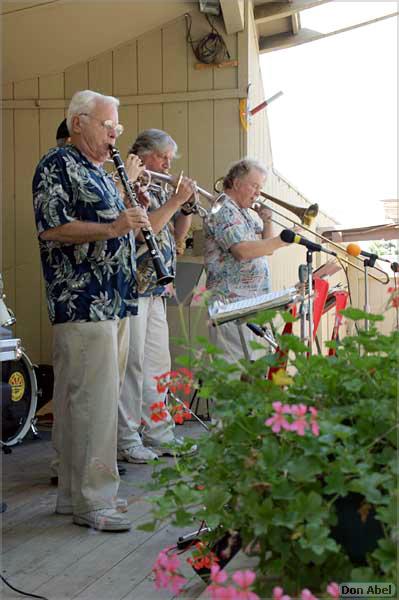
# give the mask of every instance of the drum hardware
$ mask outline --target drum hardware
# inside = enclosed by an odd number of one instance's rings
[[[10,386],[11,390],[10,398],[2,398],[1,412],[2,416],[1,441],[1,445],[9,447],[14,445],[20,443],[27,433],[31,429],[36,438],[40,436],[35,426],[36,422],[35,416],[37,403],[37,383],[34,368],[28,356],[23,351],[19,360],[9,360],[1,362],[2,378],[2,383]]]
[[[0,444],[4,452],[8,453],[11,446],[21,442],[30,429],[35,437],[40,437],[36,427],[36,420],[35,415],[37,406],[38,386],[34,368],[29,358],[23,349],[20,339],[13,338],[11,331],[7,329],[5,322],[9,326],[16,322],[15,316],[6,306],[3,300],[3,280],[0,272],[0,310],[1,318],[0,359],[2,388],[5,392],[1,398],[1,429]]]
[[[7,327],[11,327],[16,321],[15,317],[12,311],[6,305],[4,301],[6,298],[5,294],[3,293],[4,289],[3,280],[1,273],[0,274],[0,326]]]

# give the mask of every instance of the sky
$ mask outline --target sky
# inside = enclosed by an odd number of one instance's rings
[[[397,151],[397,51],[398,23],[397,16],[376,23],[310,43],[261,55],[261,64],[266,99],[280,90],[284,93],[267,107],[271,136],[274,167],[312,202],[318,202],[321,209],[344,226],[363,226],[387,222],[381,200],[398,198]],[[302,27],[324,32],[331,31],[399,10],[397,2],[336,1],[300,13]]]

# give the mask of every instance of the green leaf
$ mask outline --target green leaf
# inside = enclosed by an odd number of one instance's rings
[[[322,468],[318,459],[318,458],[310,456],[311,457],[300,457],[288,462],[286,466],[286,469],[291,477],[296,481],[306,482],[314,480],[315,475],[322,473]]]
[[[342,315],[352,320],[363,320],[367,319],[371,321],[380,321],[384,320],[384,316],[376,314],[368,313],[360,309],[352,307],[350,307],[340,311]]]

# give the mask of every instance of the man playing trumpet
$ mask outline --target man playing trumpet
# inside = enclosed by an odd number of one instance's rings
[[[259,162],[251,159],[244,159],[232,164],[223,181],[224,196],[221,208],[210,213],[204,224],[205,246],[204,262],[207,275],[206,288],[212,292],[212,297],[228,302],[253,297],[270,292],[270,275],[268,262],[266,257],[287,244],[282,241],[279,236],[274,236],[270,209],[265,207],[255,208],[257,215],[250,209],[256,201],[265,183],[267,171]],[[216,327],[210,326],[210,340],[224,350],[226,360],[234,362],[243,357],[243,349],[237,324],[233,321]],[[248,343],[256,337],[246,326],[242,331],[251,359],[257,358],[255,352],[250,347]]]
[[[133,463],[145,463],[160,456],[170,454],[178,454],[183,442],[174,436],[174,422],[168,411],[165,420],[154,422],[151,418],[151,405],[166,399],[158,394],[155,377],[170,371],[171,363],[169,348],[169,336],[166,312],[166,288],[157,284],[153,263],[147,250],[143,255],[139,249],[137,263],[137,277],[139,296],[139,317],[130,319],[131,332],[129,354],[125,380],[122,389],[119,408],[118,447],[118,459]],[[161,186],[150,186],[147,191],[148,213],[150,222],[166,267],[174,275],[176,271],[176,243],[184,239],[191,224],[191,217],[182,206],[191,198],[196,184],[188,177],[183,177],[177,190],[168,197]],[[167,173],[177,152],[177,144],[166,132],[156,129],[149,129],[140,133],[130,150],[126,165],[127,170],[137,166],[138,156],[147,170],[158,173]],[[143,423],[142,436],[138,434]]]

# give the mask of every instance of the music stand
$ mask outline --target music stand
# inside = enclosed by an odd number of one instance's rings
[[[177,270],[175,282],[175,295],[168,297],[167,302],[168,306],[182,306],[186,307],[190,310],[195,289],[199,282],[204,268],[202,263],[185,261],[179,261],[177,265]],[[189,407],[186,407],[189,413],[207,430],[209,429],[196,413],[198,409],[200,400],[198,397],[198,387],[194,392],[189,402]],[[169,392],[170,396],[179,403],[184,404],[181,400]],[[210,419],[208,399],[206,400],[207,408],[207,419]],[[192,407],[196,401],[195,409]]]

